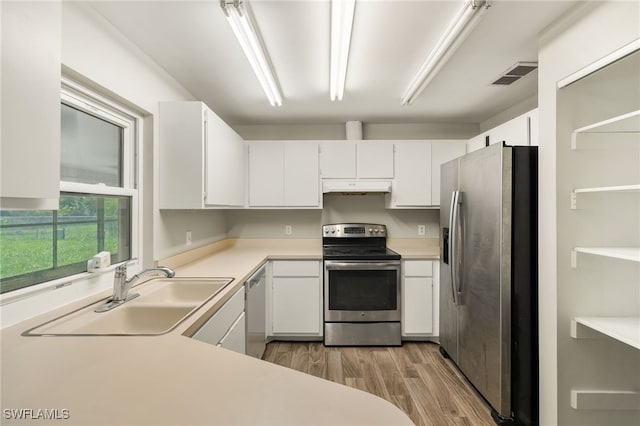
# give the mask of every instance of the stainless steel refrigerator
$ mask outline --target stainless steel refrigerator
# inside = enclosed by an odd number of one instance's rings
[[[440,279],[440,350],[443,355],[451,358],[460,370],[491,406],[493,419],[499,424],[538,425],[537,244],[537,147],[494,144],[441,165],[441,198],[440,221],[441,240]]]

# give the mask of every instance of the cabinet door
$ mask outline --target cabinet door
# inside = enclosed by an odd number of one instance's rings
[[[249,206],[282,206],[284,203],[284,145],[280,142],[259,142],[249,144]]]
[[[529,146],[539,146],[539,112],[538,107],[528,113],[529,125]]]
[[[486,139],[488,135],[485,133],[483,133],[468,140],[467,145],[467,152],[472,152],[483,148],[486,147]]]
[[[291,206],[318,206],[320,203],[319,192],[319,163],[318,144],[310,141],[301,141],[299,142],[287,142],[284,146],[284,205]]]
[[[61,5],[59,1],[45,2],[3,2],[0,13],[2,80],[1,100],[2,152],[0,159],[0,200],[4,209],[57,209],[60,190],[60,162],[61,108],[60,104],[61,30]]]
[[[466,143],[461,141],[449,141],[451,142],[432,143],[431,162],[431,182],[432,186],[431,199],[431,204],[435,206],[440,206],[440,167],[442,164],[461,156],[466,153]]]
[[[492,144],[504,142],[509,145],[529,145],[529,135],[527,114],[523,114],[488,131],[490,142]]]
[[[405,277],[404,282],[403,313],[403,320],[402,327],[404,335],[419,334],[433,334],[433,279],[429,277]]]
[[[244,287],[242,287],[208,320],[200,327],[192,337],[195,339],[214,345],[218,344],[227,333],[237,319],[244,312]]]
[[[424,207],[431,205],[431,180],[432,178],[429,165],[431,164],[431,145],[426,142],[398,142],[395,146],[395,160],[396,168],[392,197],[394,206],[405,206]]]
[[[245,149],[243,139],[221,119],[210,110],[205,107],[205,154],[206,158],[205,169],[206,193],[205,204],[210,205],[233,206],[244,206],[245,178]]]
[[[324,141],[320,143],[320,165],[322,178],[356,178],[356,141]]]
[[[317,335],[321,332],[320,299],[320,277],[274,277],[272,283],[272,329],[274,334],[312,334]]]
[[[371,178],[390,179],[394,177],[394,147],[392,142],[380,141],[360,141],[357,145],[357,173],[359,178]]]
[[[243,311],[225,335],[218,344],[220,347],[234,351],[239,353],[246,354],[246,335],[245,331],[246,327],[245,318],[245,314]]]

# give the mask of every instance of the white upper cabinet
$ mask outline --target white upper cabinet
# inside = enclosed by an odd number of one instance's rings
[[[496,144],[504,141],[508,145],[529,145],[529,122],[527,114],[523,114],[496,127],[488,131],[489,141],[490,144]]]
[[[394,145],[392,141],[383,141],[361,140],[357,141],[348,140],[320,142],[320,161],[321,175],[323,179],[390,179],[394,177]]]
[[[405,142],[397,142],[395,148],[395,156],[396,170],[391,197],[391,207],[423,207],[431,205],[431,184],[432,174],[429,166],[431,163],[431,144],[423,141],[407,141]]]
[[[467,152],[472,152],[483,148],[487,146],[486,143],[487,143],[488,135],[487,133],[482,133],[472,138],[467,141]]]
[[[538,146],[538,109],[536,108],[489,130],[468,140],[468,153],[485,147],[487,138],[490,144],[500,143],[504,141],[507,145],[518,146]]]
[[[1,118],[0,194],[0,200],[3,209],[57,209],[60,189],[61,57],[61,5],[59,1],[44,2],[1,2],[1,61],[2,65]]]
[[[245,178],[246,150],[244,141],[235,131],[209,109],[205,109],[206,116],[206,163],[205,167],[206,175],[206,189],[205,204],[209,206],[219,205],[224,206],[243,206],[245,199]]]
[[[284,149],[284,199],[285,205],[300,206],[318,207],[320,202],[319,161],[318,145],[314,142],[302,141],[286,143]]]
[[[268,206],[268,207],[284,205],[284,144],[281,142],[250,142],[248,148],[249,199],[249,206],[256,207]]]
[[[431,148],[431,204],[438,207],[440,204],[440,173],[441,165],[445,163],[466,154],[466,143],[463,141],[449,141],[445,142],[433,142]]]
[[[321,207],[320,198],[320,192],[318,143],[311,141],[259,141],[249,143],[249,164],[248,168],[249,180],[249,198],[248,203],[250,207],[302,207],[317,208]]]
[[[394,143],[390,141],[359,141],[357,144],[357,168],[358,178],[390,179],[394,177]]]
[[[393,183],[392,193],[388,199],[388,208],[438,208],[440,201],[440,165],[446,162],[465,154],[466,150],[466,142],[457,140],[426,140],[424,141],[396,141],[395,146],[395,177]]]
[[[243,139],[201,102],[166,102],[159,105],[159,123],[160,143],[159,158],[160,196],[159,205],[161,209],[196,209],[222,207],[240,207],[244,205],[245,173],[245,151]]]
[[[320,166],[322,178],[332,178],[353,179],[357,177],[356,164],[356,151],[357,149],[355,141],[348,141],[324,141],[320,142]]]

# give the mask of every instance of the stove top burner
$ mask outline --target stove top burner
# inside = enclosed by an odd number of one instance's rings
[[[378,224],[352,223],[347,223],[343,224],[323,225],[323,258],[326,260],[400,260],[400,255],[386,247],[386,226]]]
[[[400,260],[401,256],[394,251],[385,247],[380,247],[376,248],[372,247],[329,247],[325,246],[323,250],[323,258],[326,260]]]

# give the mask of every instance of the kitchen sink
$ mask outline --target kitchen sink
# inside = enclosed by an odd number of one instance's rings
[[[203,300],[205,300],[222,288],[228,283],[227,281],[197,280],[193,280],[185,281],[181,279],[168,278],[158,279],[144,296],[145,302],[169,303],[199,303]]]
[[[234,280],[231,278],[155,278],[147,281],[133,288],[132,291],[141,295],[107,312],[95,312],[96,307],[105,304],[107,298],[69,313],[42,324],[23,333],[26,336],[98,336],[159,335],[169,332],[211,299]]]

